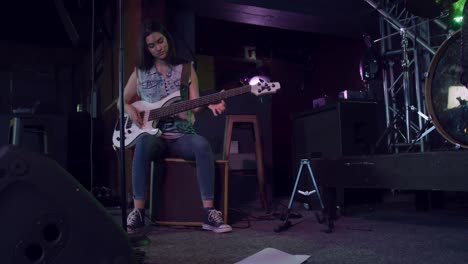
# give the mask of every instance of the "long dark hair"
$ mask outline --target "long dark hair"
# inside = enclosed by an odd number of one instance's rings
[[[176,57],[174,42],[172,37],[168,30],[159,22],[151,21],[153,22],[147,22],[142,24],[140,28],[139,37],[137,45],[137,59],[136,63],[137,68],[144,70],[149,70],[154,64],[154,58],[148,50],[147,48],[146,39],[147,36],[155,32],[159,32],[166,37],[168,45],[168,52],[166,60],[169,64],[174,65],[181,63],[182,61]]]

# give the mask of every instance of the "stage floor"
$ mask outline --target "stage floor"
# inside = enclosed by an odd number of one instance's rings
[[[266,248],[274,248],[293,255],[311,255],[307,263],[419,263],[429,264],[434,263],[468,263],[468,204],[465,200],[461,202],[456,199],[446,204],[446,209],[420,212],[415,210],[413,202],[407,199],[407,193],[400,199],[396,196],[390,201],[372,205],[354,205],[346,209],[346,214],[339,217],[335,224],[334,233],[325,233],[326,226],[317,223],[314,210],[306,210],[302,203],[294,202],[293,213],[302,215],[302,218],[291,219],[293,226],[288,230],[276,234],[273,230],[281,221],[271,216],[266,216],[256,203],[230,211],[233,229],[233,233],[217,234],[192,227],[178,227],[148,226],[146,233],[151,243],[140,248],[145,254],[145,263],[151,264],[176,263],[235,263]],[[289,196],[275,200],[276,208],[275,212],[280,212],[288,204]],[[248,214],[250,221],[233,219],[239,216],[239,209]],[[109,212],[115,217],[116,221],[120,221],[119,210],[113,209]]]

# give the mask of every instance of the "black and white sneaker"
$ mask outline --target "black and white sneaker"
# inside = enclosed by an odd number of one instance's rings
[[[135,208],[134,210],[130,212],[127,218],[127,231],[130,235],[137,232],[145,226],[145,214],[144,210],[139,209]]]
[[[210,230],[216,233],[220,233],[231,232],[233,228],[229,225],[225,224],[222,218],[222,213],[212,208],[205,208],[204,211],[204,222],[202,226],[203,230]]]

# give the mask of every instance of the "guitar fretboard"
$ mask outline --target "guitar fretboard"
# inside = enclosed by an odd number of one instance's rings
[[[251,87],[252,86],[248,85],[237,88],[204,96],[191,100],[177,102],[166,107],[151,110],[149,114],[149,121],[155,120],[174,115],[175,114],[199,107],[204,106],[215,103],[227,98],[247,93],[251,91]]]

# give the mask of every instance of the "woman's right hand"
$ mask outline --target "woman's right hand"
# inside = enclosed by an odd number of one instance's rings
[[[135,107],[130,104],[125,104],[124,107],[125,112],[129,115],[130,118],[140,129],[143,125],[143,121],[138,111]]]

